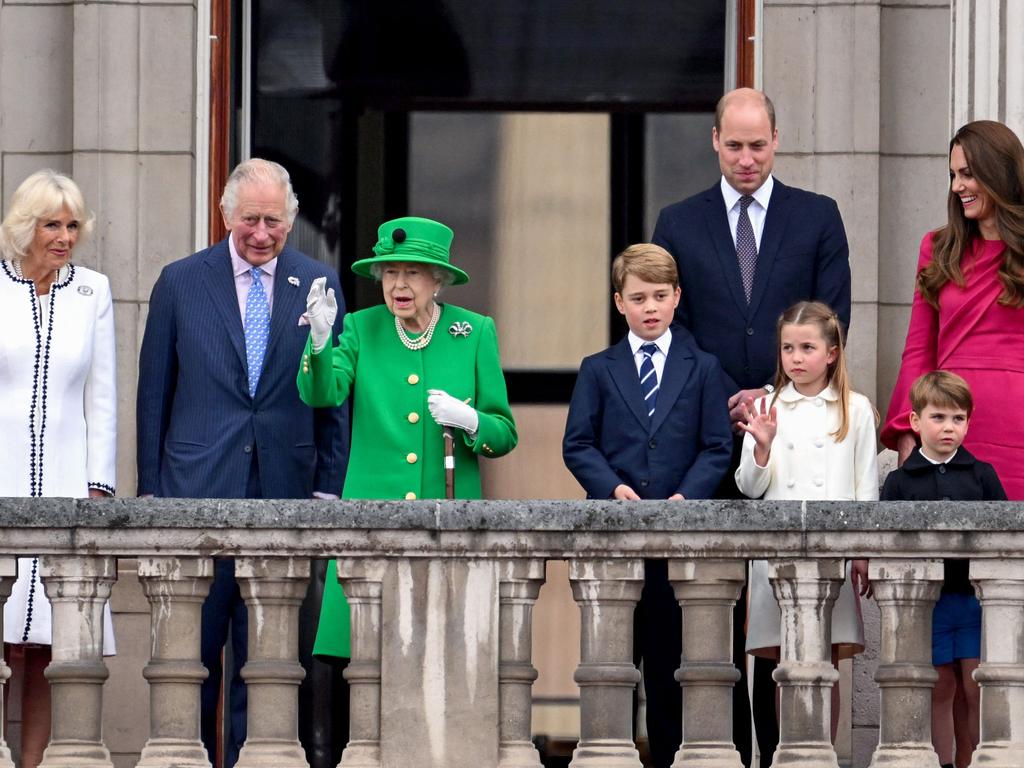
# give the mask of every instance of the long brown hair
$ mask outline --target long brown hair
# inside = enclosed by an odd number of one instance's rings
[[[950,153],[955,145],[962,148],[972,176],[993,202],[998,234],[1005,246],[998,274],[1004,288],[998,299],[1000,304],[1015,307],[1024,306],[1024,147],[1018,137],[1007,127],[999,122],[982,120],[966,124],[957,131],[950,142]],[[918,274],[918,286],[923,298],[937,310],[939,290],[950,280],[959,286],[965,285],[960,260],[971,241],[981,236],[978,222],[965,216],[962,203],[950,185],[947,197],[947,224],[933,234],[933,261]]]
[[[781,345],[781,331],[785,325],[813,325],[818,328],[828,348],[836,348],[836,358],[827,368],[827,382],[837,390],[841,416],[839,427],[831,435],[837,443],[845,439],[849,430],[850,393],[851,391],[845,356],[842,326],[837,316],[829,306],[821,302],[813,301],[803,301],[792,306],[779,317],[776,330],[777,346],[777,370],[775,380],[775,391],[769,407],[773,407],[781,391],[790,381],[783,368]]]

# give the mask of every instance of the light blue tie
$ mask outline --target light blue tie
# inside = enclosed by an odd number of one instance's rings
[[[652,357],[658,348],[654,343],[649,342],[641,345],[640,350],[644,356],[639,372],[641,383],[641,387],[644,397],[649,417],[653,416],[655,410],[659,383]]]
[[[270,325],[270,312],[267,297],[261,279],[262,270],[258,267],[254,267],[250,270],[252,277],[252,284],[247,294],[244,328],[248,374],[249,395],[254,398],[257,389],[266,350]]]

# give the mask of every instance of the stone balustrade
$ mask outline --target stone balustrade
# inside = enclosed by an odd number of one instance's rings
[[[102,656],[102,606],[117,575],[117,557],[137,557],[140,579],[151,607],[152,655],[142,674],[149,686],[150,735],[138,764],[143,768],[209,768],[198,734],[200,605],[210,585],[213,557],[232,556],[250,616],[250,654],[242,673],[249,686],[249,728],[239,767],[305,768],[297,733],[297,612],[309,575],[309,557],[335,556],[351,609],[353,658],[345,673],[351,688],[351,737],[340,768],[396,768],[400,766],[539,768],[539,756],[530,739],[532,609],[544,579],[544,560],[565,558],[581,619],[579,668],[581,735],[572,766],[640,767],[632,736],[632,692],[640,676],[632,663],[632,613],[643,582],[644,558],[663,558],[683,614],[681,665],[675,676],[683,689],[683,739],[674,768],[740,768],[731,740],[731,696],[738,674],[730,657],[732,610],[751,558],[765,558],[782,613],[780,684],[781,739],[775,766],[837,766],[829,736],[830,688],[837,676],[829,661],[829,618],[848,557],[867,556],[882,617],[879,681],[883,718],[872,767],[937,768],[929,731],[931,609],[942,579],[941,557],[968,557],[983,611],[981,743],[973,765],[1020,768],[1024,763],[1024,505],[1015,503],[581,502],[528,501],[406,502],[0,499],[0,602],[9,595],[18,555],[39,555],[42,580],[54,608],[53,661],[46,673],[52,685],[53,729],[43,768],[113,768],[100,728],[106,668]],[[0,768],[13,764],[0,733]],[[0,662],[0,686],[11,672]]]

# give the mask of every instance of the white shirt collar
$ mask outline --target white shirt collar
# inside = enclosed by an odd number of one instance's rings
[[[237,250],[233,237],[229,231],[228,239],[230,256],[232,264],[233,274],[236,278],[243,274],[248,273],[254,266],[241,257]],[[260,266],[260,269],[273,279],[275,273],[277,261],[279,257],[274,257],[265,264]]]
[[[833,386],[830,383],[826,388],[816,395],[810,396],[804,395],[797,390],[791,380],[779,392],[778,398],[784,402],[795,402],[804,399],[811,399],[820,398],[829,401],[838,401],[838,394]]]
[[[757,203],[766,211],[767,211],[774,184],[773,174],[770,174],[765,181],[752,195]],[[729,184],[723,175],[720,182],[721,190],[727,211],[732,210],[743,195]]]
[[[665,333],[661,336],[653,341],[661,353],[667,357],[672,338],[671,329],[666,329]],[[640,347],[647,342],[638,336],[631,330],[628,333],[627,338],[634,356],[640,351]]]
[[[922,449],[919,447],[916,449],[921,456],[923,458],[931,464],[936,465],[947,464],[955,458],[958,449],[952,454],[944,460],[940,461],[935,460],[926,455]]]

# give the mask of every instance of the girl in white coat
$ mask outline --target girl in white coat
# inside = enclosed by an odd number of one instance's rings
[[[777,329],[779,348],[774,394],[746,404],[743,451],[735,477],[738,488],[750,498],[798,500],[877,500],[879,493],[875,429],[878,417],[867,397],[851,391],[844,353],[842,328],[833,310],[819,302],[801,302],[788,309],[780,318]],[[847,567],[847,579],[834,606],[832,620],[833,663],[864,650],[864,635],[858,596],[871,597],[866,560],[855,560]],[[769,582],[766,560],[752,563],[746,652],[775,659],[779,657],[781,613]],[[832,723],[834,733],[838,717],[838,687],[833,689]]]

